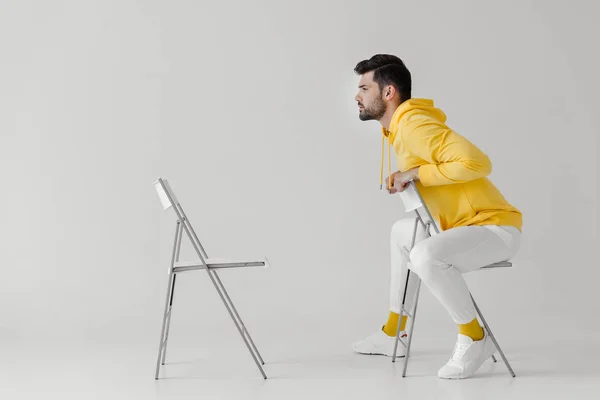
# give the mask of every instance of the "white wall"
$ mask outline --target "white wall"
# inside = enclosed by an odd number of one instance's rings
[[[249,323],[271,322],[273,336],[311,326],[326,331],[329,327],[314,321],[339,322],[364,329],[382,323],[387,313],[388,235],[392,222],[403,216],[399,199],[379,190],[380,129],[377,123],[359,122],[354,97],[358,80],[352,69],[357,62],[380,52],[400,55],[413,74],[414,96],[431,98],[448,114],[450,126],[476,143],[493,161],[492,179],[510,201],[524,213],[524,242],[513,271],[482,272],[467,278],[491,320],[508,321],[516,312],[549,324],[575,322],[584,330],[599,276],[596,258],[597,126],[591,121],[597,110],[598,56],[592,39],[599,36],[593,17],[599,7],[591,1],[428,2],[302,1],[4,1],[0,15],[0,137],[3,186],[1,227],[0,338],[61,337],[88,338],[108,333],[118,323],[118,334],[158,339],[174,223],[173,214],[162,212],[151,183],[160,175],[168,178],[196,226],[209,254],[226,256],[269,255],[273,269],[223,273],[222,277]],[[233,329],[206,276],[194,273],[180,278],[176,300],[182,305],[178,322],[203,329]],[[425,293],[423,319],[429,323],[452,324]]]

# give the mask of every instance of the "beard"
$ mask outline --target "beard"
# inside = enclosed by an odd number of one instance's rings
[[[359,113],[359,119],[363,121],[374,120],[380,120],[384,115],[387,110],[386,102],[381,98],[377,98],[370,107],[366,107],[361,111]]]

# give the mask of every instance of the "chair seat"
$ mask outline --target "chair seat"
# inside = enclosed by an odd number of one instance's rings
[[[267,259],[259,260],[234,260],[215,258],[207,258],[205,261],[208,268],[221,269],[252,267],[268,267],[269,263]],[[175,273],[193,270],[198,270],[205,269],[205,267],[200,260],[196,260],[192,261],[185,261],[175,262],[173,270]]]
[[[504,262],[500,262],[481,267],[486,269],[499,268],[508,267],[512,267],[512,263],[507,261],[502,261]]]

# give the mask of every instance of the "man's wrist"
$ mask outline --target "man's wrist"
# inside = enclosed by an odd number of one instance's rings
[[[419,168],[421,167],[417,167],[411,170],[413,180],[417,181],[418,179],[419,181]]]

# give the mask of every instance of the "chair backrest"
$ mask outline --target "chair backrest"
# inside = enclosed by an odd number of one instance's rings
[[[159,178],[154,182],[154,186],[160,201],[165,211],[166,210],[178,204],[177,198],[176,197],[167,180],[163,178]]]
[[[166,188],[162,179],[161,177],[154,182],[154,186],[162,206],[163,206],[164,210],[166,210],[173,206],[172,205],[171,201],[166,192]]]
[[[154,186],[160,201],[164,209],[167,210],[172,207],[176,214],[178,219],[182,224],[185,231],[201,259],[208,258],[207,254],[195,231],[177,198],[174,193],[167,179],[163,178],[159,178],[154,182]]]
[[[404,206],[406,212],[410,212],[415,210],[421,207],[426,207],[418,191],[414,182],[411,182],[406,190],[399,193]]]
[[[436,222],[431,214],[418,190],[415,182],[411,181],[407,189],[399,193],[406,212],[413,212],[413,210],[424,227],[428,222],[433,227],[436,233],[440,233],[440,230]]]

